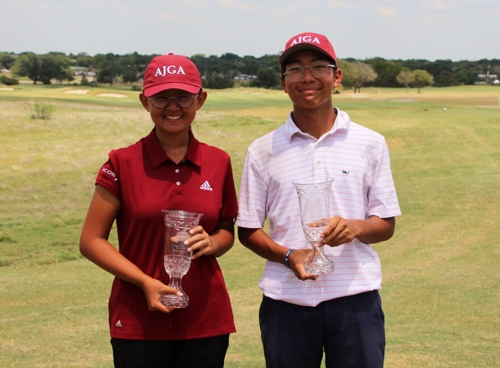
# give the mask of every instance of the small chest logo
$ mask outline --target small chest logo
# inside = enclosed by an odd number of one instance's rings
[[[201,190],[210,191],[212,191],[212,188],[208,182],[209,181],[205,181],[200,187]]]

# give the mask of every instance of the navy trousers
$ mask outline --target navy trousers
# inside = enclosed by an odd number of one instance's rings
[[[113,349],[114,367],[119,368],[186,368],[190,367],[203,368],[220,368],[224,367],[224,361],[229,342],[229,335],[219,336],[199,339],[170,341],[130,340],[111,338],[111,344]]]
[[[321,303],[315,307],[300,306],[281,301],[277,301],[264,296],[259,313],[262,339],[267,368],[313,368],[320,367],[324,351],[326,368],[383,368],[385,341],[384,316],[378,291],[373,291],[331,300]]]

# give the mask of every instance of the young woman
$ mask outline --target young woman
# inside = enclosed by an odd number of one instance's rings
[[[237,203],[230,159],[223,150],[199,142],[192,134],[191,125],[208,95],[203,89],[199,72],[194,64],[183,56],[169,54],[155,57],[147,67],[140,101],[151,117],[154,127],[150,134],[129,147],[111,151],[107,162],[101,167],[96,180],[96,187],[81,234],[80,245],[81,254],[115,276],[109,301],[109,324],[115,367],[222,367],[229,342],[229,334],[236,331],[228,294],[216,257],[222,256],[232,247],[234,239],[233,222],[237,214]],[[187,244],[193,252],[191,267],[181,283],[190,300],[187,308],[167,308],[158,301],[162,295],[180,293],[167,285],[168,278],[163,265],[164,227],[162,209],[172,209],[203,213],[199,226],[192,229]],[[109,243],[108,236],[114,220],[117,226],[119,250]]]

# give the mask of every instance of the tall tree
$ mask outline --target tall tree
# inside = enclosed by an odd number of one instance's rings
[[[40,57],[41,61],[41,80],[43,84],[51,84],[51,79],[64,80],[73,80],[74,73],[69,67],[68,62],[63,54],[57,53],[49,53]]]
[[[409,84],[415,80],[415,76],[414,75],[409,69],[404,69],[406,70],[402,70],[397,76],[396,79],[398,83],[403,84],[404,84],[407,90],[407,93],[409,93]]]
[[[14,75],[27,77],[33,81],[33,85],[38,83],[36,82],[41,80],[41,61],[39,56],[33,53],[29,52],[19,56],[16,60],[12,66],[11,71]]]
[[[346,81],[354,87],[354,93],[361,91],[361,87],[366,84],[373,81],[377,78],[377,74],[370,65],[362,62],[357,61],[348,64],[350,65],[345,71],[344,69],[343,77]]]
[[[415,78],[415,79],[413,83],[418,89],[418,93],[420,93],[420,88],[425,86],[428,85],[432,85],[434,77],[426,71],[424,70],[414,70],[413,74]]]

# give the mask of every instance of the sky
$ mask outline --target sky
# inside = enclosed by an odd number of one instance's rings
[[[135,52],[142,54],[165,54],[171,52],[187,56],[196,54],[217,55],[231,53],[241,56],[250,55],[258,57],[268,54],[280,54],[289,39],[302,32],[314,32],[326,35],[333,45],[339,59],[351,57],[358,59],[381,57],[386,59],[473,60],[500,58],[500,0],[366,0],[334,1],[312,0],[148,0],[144,1],[122,0],[0,0],[0,51],[19,53],[29,51],[39,54],[55,51],[78,54],[83,53],[90,55],[113,53],[122,55]]]

